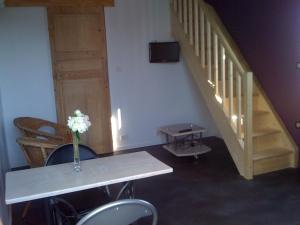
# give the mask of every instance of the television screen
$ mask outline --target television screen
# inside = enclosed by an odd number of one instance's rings
[[[149,48],[150,62],[153,63],[175,62],[179,62],[179,43],[177,42],[151,42],[153,43],[149,43]]]

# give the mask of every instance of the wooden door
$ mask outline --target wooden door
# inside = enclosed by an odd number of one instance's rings
[[[107,70],[107,61],[105,32],[104,11],[103,7],[83,8],[61,7],[52,7],[48,9],[49,31],[51,45],[53,69],[53,75],[55,87],[56,100],[58,120],[61,124],[66,124],[68,116],[72,114],[74,110],[79,109],[90,117],[92,125],[87,133],[82,135],[81,142],[88,145],[98,153],[106,153],[112,151],[112,141],[110,120],[111,112],[110,113],[109,88]]]

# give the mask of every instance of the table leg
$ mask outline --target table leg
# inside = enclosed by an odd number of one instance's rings
[[[195,141],[194,134],[192,134],[191,146],[194,147],[195,145]]]
[[[127,195],[126,197],[130,199],[133,199],[135,196],[134,183],[133,181],[129,181],[129,182],[124,183],[123,187],[121,189],[118,194],[116,198],[116,200],[119,200],[124,193],[128,194]]]
[[[176,152],[178,148],[178,142],[177,137],[174,137],[174,148]]]
[[[130,199],[134,199],[135,197],[135,188],[134,181],[132,181],[131,180],[130,185],[128,196]]]

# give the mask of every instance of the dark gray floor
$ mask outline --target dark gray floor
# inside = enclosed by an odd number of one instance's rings
[[[289,169],[265,175],[255,177],[253,181],[248,181],[239,176],[224,144],[220,139],[210,138],[205,141],[214,151],[201,156],[197,161],[193,158],[177,158],[164,150],[159,146],[148,147],[143,149],[148,151],[153,155],[174,168],[174,173],[136,181],[136,194],[137,198],[145,199],[153,204],[157,207],[159,214],[159,225],[268,225],[296,225],[300,224],[300,171],[297,169]],[[44,225],[43,213],[40,201],[34,201],[26,219],[26,224],[35,225]],[[23,205],[20,204],[14,207],[14,225],[25,224],[20,221],[20,212]]]

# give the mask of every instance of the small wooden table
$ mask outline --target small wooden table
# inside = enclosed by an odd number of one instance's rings
[[[191,123],[181,123],[183,124],[178,124],[162,127],[158,130],[166,136],[167,144],[162,147],[167,150],[173,154],[178,157],[193,156],[198,159],[198,155],[211,151],[211,149],[207,146],[202,143],[202,135],[205,129],[201,127]]]
[[[7,205],[28,201],[45,198],[78,191],[85,190],[112,184],[126,182],[135,180],[173,172],[173,169],[146,152],[138,152],[134,153],[124,154],[95,159],[83,161],[81,163],[82,172],[75,172],[73,169],[73,164],[69,163],[50,166],[10,172],[6,173],[6,184],[5,201]]]

